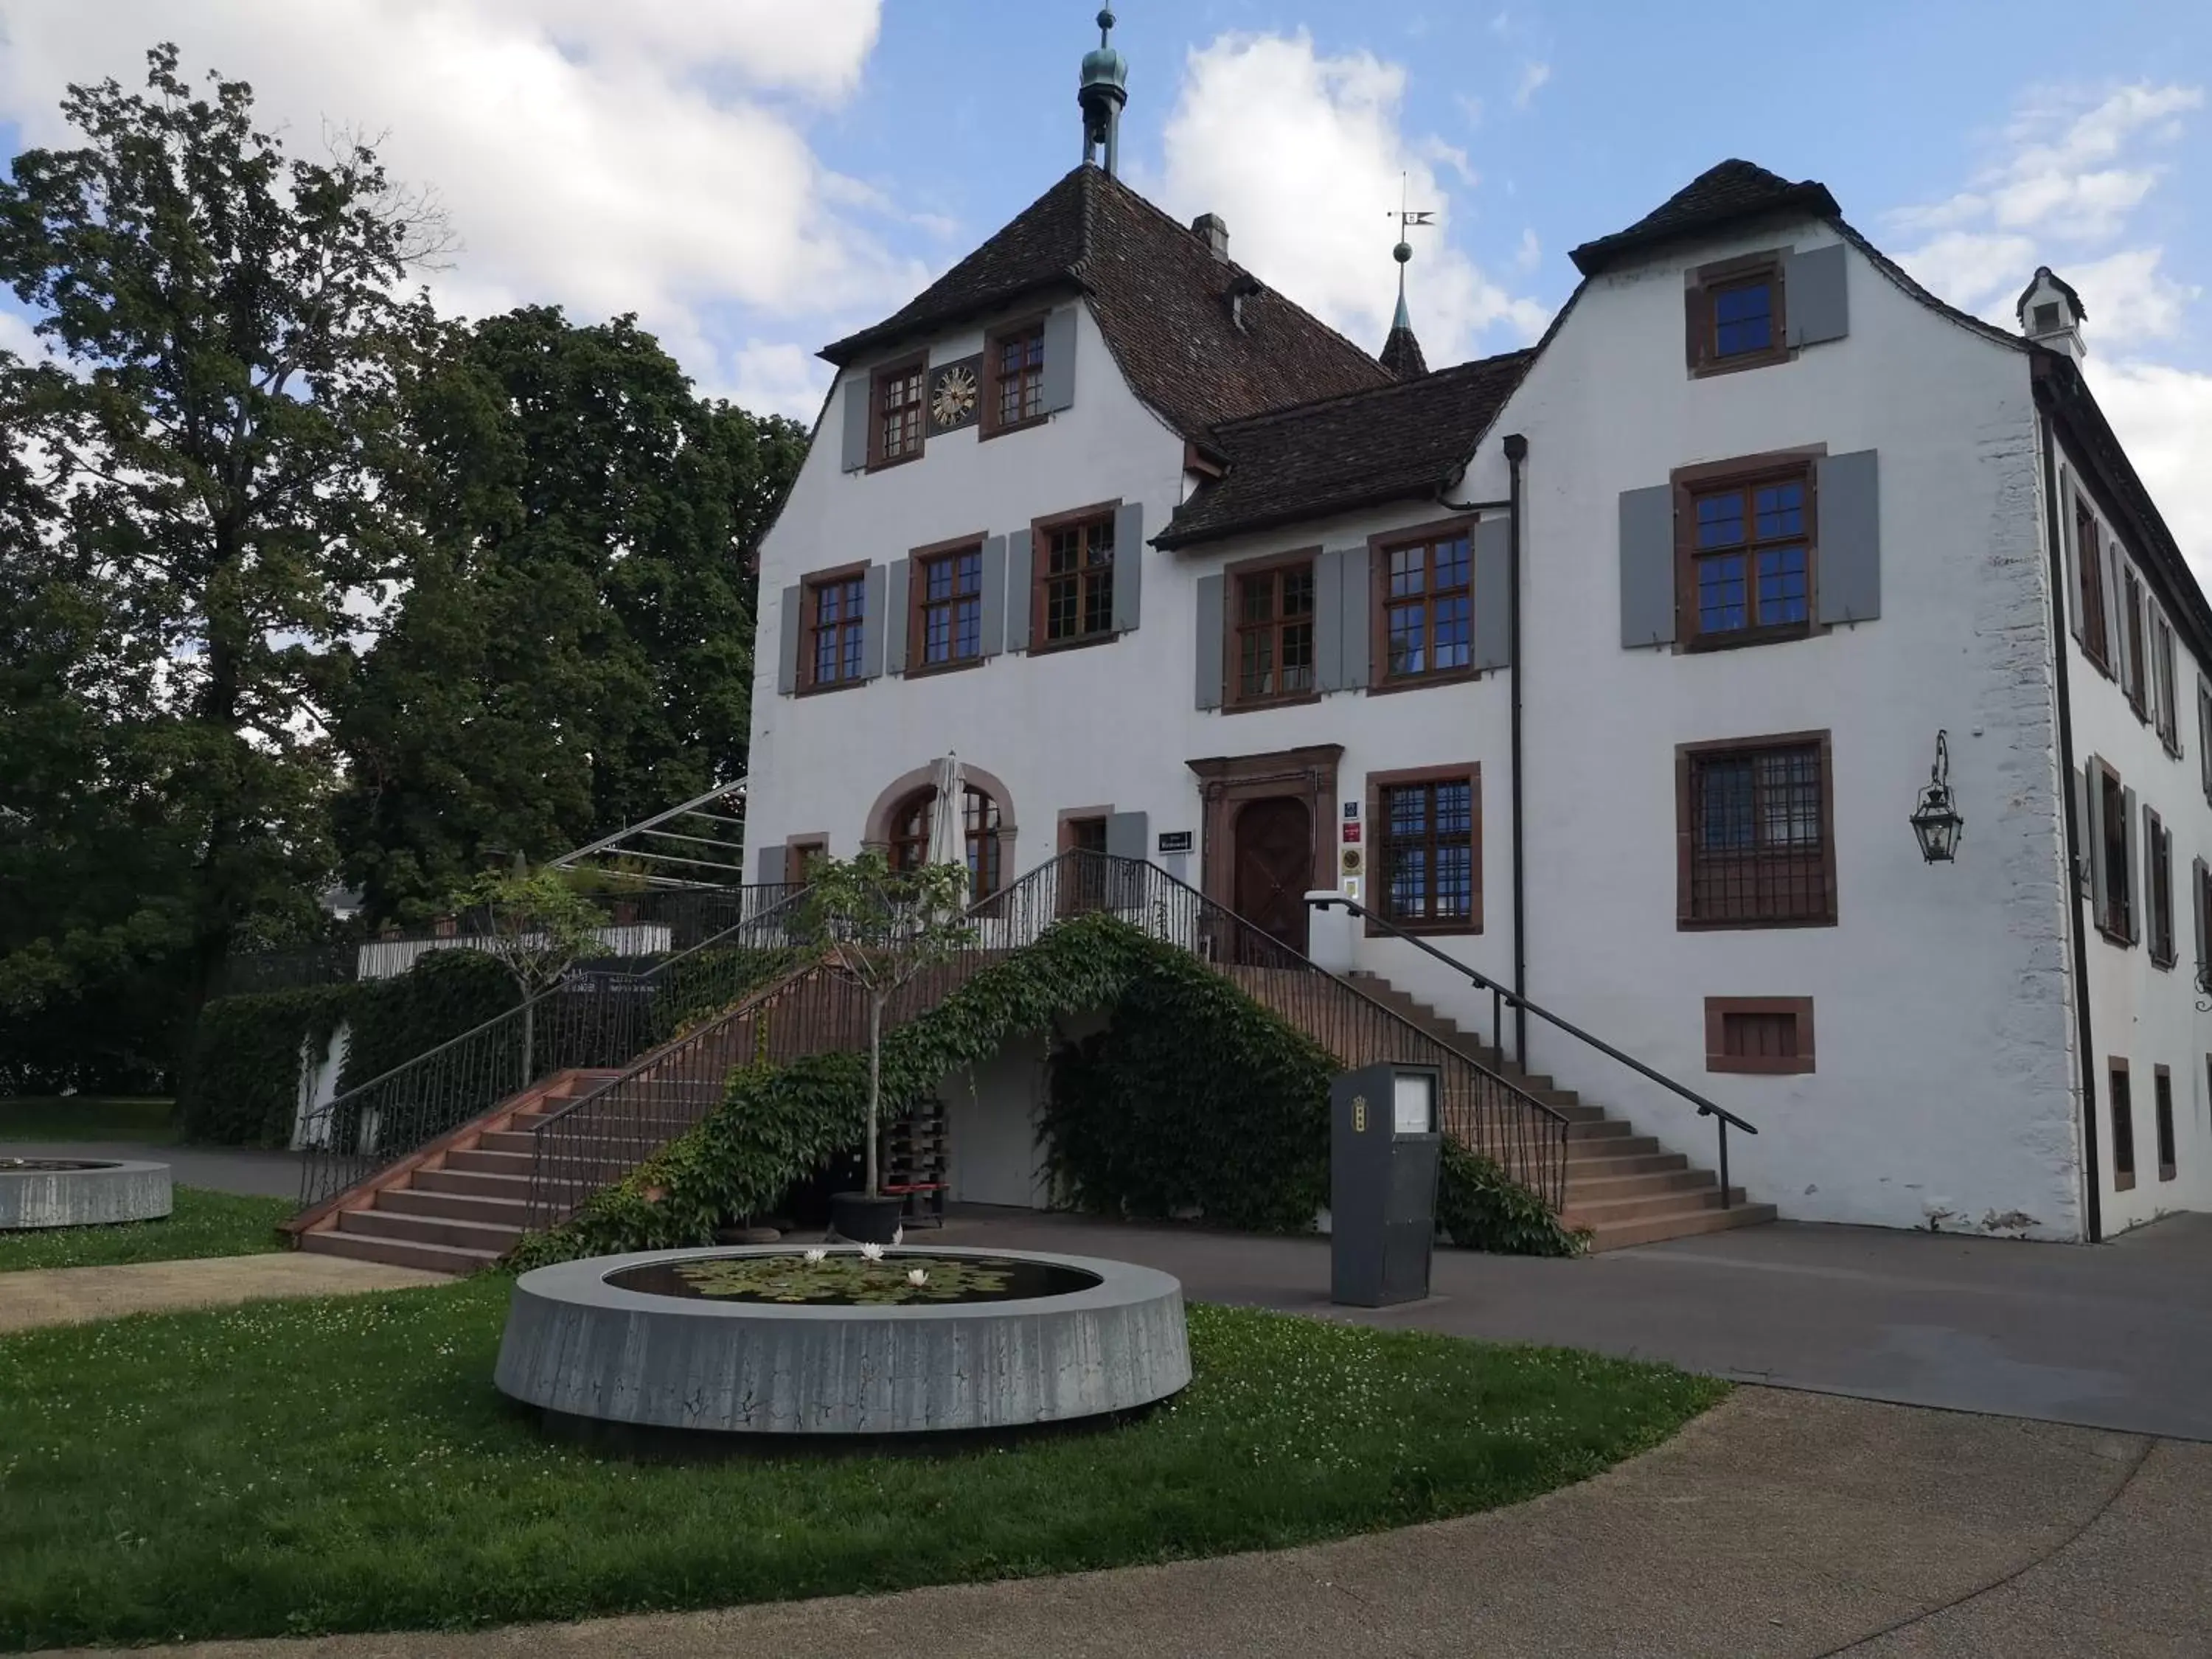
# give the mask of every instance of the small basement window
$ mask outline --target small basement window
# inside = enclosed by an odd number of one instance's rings
[[[1812,998],[1748,998],[1707,997],[1705,1002],[1706,1030],[1706,1069],[1711,1072],[1759,1074],[1808,1073],[1814,1070],[1813,1002]]]

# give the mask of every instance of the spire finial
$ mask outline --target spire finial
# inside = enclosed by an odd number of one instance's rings
[[[1126,100],[1127,61],[1110,44],[1110,33],[1117,20],[1109,5],[1102,7],[1096,18],[1101,33],[1100,45],[1084,57],[1078,98],[1084,124],[1084,160],[1087,164],[1103,147],[1104,171],[1110,176],[1117,170],[1118,115]]]
[[[1395,215],[1401,231],[1401,238],[1393,247],[1392,255],[1399,267],[1398,301],[1394,327],[1410,327],[1406,303],[1406,269],[1413,255],[1413,249],[1405,236],[1406,231],[1413,228],[1433,228],[1434,210],[1409,210],[1406,204],[1407,198],[1407,174],[1401,171],[1401,201]]]

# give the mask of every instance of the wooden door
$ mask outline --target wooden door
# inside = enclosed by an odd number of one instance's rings
[[[1246,921],[1303,956],[1308,947],[1308,915],[1304,896],[1313,879],[1313,826],[1310,811],[1304,799],[1287,796],[1265,798],[1247,803],[1237,814],[1234,833],[1234,908]]]

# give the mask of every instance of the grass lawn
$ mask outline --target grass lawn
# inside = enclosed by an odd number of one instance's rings
[[[0,1274],[11,1270],[102,1265],[242,1255],[273,1250],[281,1244],[274,1229],[298,1207],[289,1200],[227,1194],[177,1186],[171,1216],[162,1219],[100,1226],[0,1232]]]
[[[107,1140],[166,1144],[176,1139],[172,1100],[77,1096],[62,1097],[0,1097],[0,1141],[88,1141]]]
[[[735,1458],[700,1465],[633,1464],[549,1440],[489,1382],[511,1281],[488,1277],[421,1291],[119,1320],[0,1338],[0,1649],[477,1624],[690,1607],[1100,1567],[1305,1541],[1509,1504],[1581,1479],[1662,1440],[1725,1393],[1725,1385],[1657,1366],[1196,1305],[1189,1316],[1196,1378],[1183,1395],[1139,1420],[1095,1434],[942,1456]]]

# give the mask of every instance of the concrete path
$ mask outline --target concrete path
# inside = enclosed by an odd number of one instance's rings
[[[1664,1447],[1594,1480],[1510,1510],[1310,1548],[1068,1577],[678,1615],[657,1615],[460,1634],[404,1634],[190,1645],[167,1651],[199,1659],[1011,1659],[1132,1654],[1216,1659],[1335,1653],[1375,1656],[1763,1656],[2080,1654],[2203,1655],[2212,1579],[2212,1447],[1807,1395],[1745,1389]]]
[[[10,1141],[0,1137],[0,1157],[149,1160],[170,1164],[174,1183],[245,1195],[295,1197],[300,1189],[301,1155],[292,1152],[115,1141]]]
[[[61,1324],[80,1323],[129,1314],[231,1304],[261,1299],[350,1293],[453,1282],[446,1275],[329,1255],[290,1251],[237,1256],[52,1269],[30,1269],[0,1273],[0,1333]]]
[[[1564,1262],[1439,1251],[1429,1302],[1359,1317],[1490,1340],[1540,1342],[1669,1361],[1709,1375],[1907,1403],[2212,1441],[2212,1215],[2185,1215],[2093,1248],[1782,1223]],[[1328,1241],[1271,1238],[1176,1228],[1131,1226],[1019,1211],[957,1212],[941,1237],[945,1243],[991,1243],[1122,1257],[1176,1273],[1190,1297],[1340,1316],[1328,1303]],[[908,1241],[925,1246],[939,1236],[925,1229]]]

